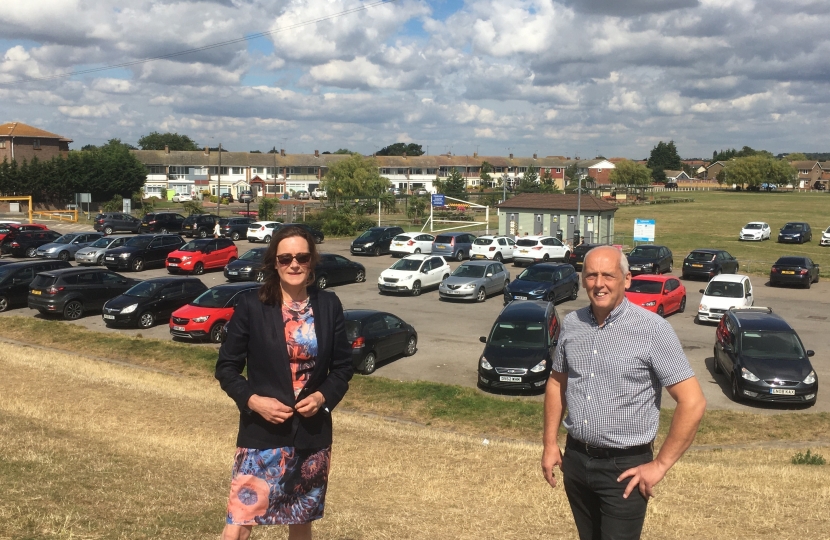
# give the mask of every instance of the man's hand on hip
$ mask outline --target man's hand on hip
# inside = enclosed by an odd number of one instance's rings
[[[655,460],[634,468],[629,469],[624,472],[618,477],[617,481],[621,482],[626,478],[631,477],[623,495],[624,498],[628,498],[635,488],[639,488],[640,493],[646,500],[654,496],[653,491],[654,486],[663,479],[667,471]]]
[[[545,446],[542,458],[542,468],[543,474],[546,480],[552,487],[556,487],[557,481],[556,477],[554,475],[554,467],[557,466],[561,469],[562,461],[562,454],[557,444],[552,446]]]

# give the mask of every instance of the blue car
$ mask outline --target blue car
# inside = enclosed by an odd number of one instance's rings
[[[571,264],[555,263],[540,263],[527,268],[513,281],[504,289],[504,305],[515,300],[543,300],[553,302],[568,299],[574,300],[578,297],[579,287],[579,275]]]

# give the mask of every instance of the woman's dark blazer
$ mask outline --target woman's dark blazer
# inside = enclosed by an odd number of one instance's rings
[[[305,387],[295,400],[285,335],[281,304],[267,305],[260,301],[257,289],[241,295],[227,329],[227,336],[220,349],[215,374],[222,388],[236,403],[240,411],[240,420],[237,447],[264,449],[290,446],[309,449],[329,446],[332,441],[332,425],[330,411],[343,399],[353,372],[351,348],[347,340],[342,304],[334,293],[308,288],[318,346],[316,364]],[[306,418],[296,412],[283,424],[270,423],[248,408],[248,399],[255,394],[276,399],[290,407],[315,391],[320,391],[325,398],[325,404],[314,417]],[[241,375],[247,363],[247,379]]]

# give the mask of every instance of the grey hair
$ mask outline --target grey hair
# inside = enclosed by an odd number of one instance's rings
[[[611,249],[615,252],[619,253],[619,267],[624,278],[630,272],[629,268],[629,264],[627,258],[624,253],[616,248],[608,245],[598,246],[591,249],[584,255],[583,262],[582,277],[585,278],[585,270],[586,266],[585,262],[590,254],[594,251],[599,250]]]

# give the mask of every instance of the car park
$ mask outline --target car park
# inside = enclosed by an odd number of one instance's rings
[[[191,194],[181,193],[177,193],[179,194],[175,194],[172,198],[172,202],[176,203],[187,202],[194,200]]]
[[[820,278],[820,267],[808,257],[800,256],[782,256],[771,266],[769,281],[769,286],[786,285],[798,285],[809,289],[813,283],[817,283]]]
[[[722,274],[712,278],[705,289],[699,290],[703,295],[698,309],[697,322],[718,322],[729,309],[751,307],[754,303],[754,297],[751,282],[748,276],[735,274]]]
[[[75,253],[81,249],[90,245],[103,237],[103,233],[96,232],[94,233],[68,233],[56,239],[52,242],[41,246],[37,248],[36,253],[37,257],[51,259],[57,259],[67,261],[75,258]]]
[[[42,314],[60,313],[66,321],[80,319],[86,312],[101,310],[106,301],[121,294],[139,282],[102,268],[90,268],[74,267],[40,272],[31,283],[27,300],[29,308],[36,309]]]
[[[797,243],[801,244],[812,240],[812,232],[809,224],[805,222],[788,222],[779,230],[778,241],[780,243]]]
[[[686,303],[686,287],[676,278],[671,276],[657,275],[643,275],[632,278],[630,286],[626,289],[625,296],[630,302],[663,317],[676,312],[681,313],[685,311]]]
[[[332,285],[347,283],[363,283],[366,279],[366,270],[364,265],[335,254],[321,254],[320,259],[314,270],[314,275],[316,280],[316,284],[319,289],[324,289]]]
[[[435,255],[439,255],[460,261],[464,259],[469,259],[471,253],[472,245],[476,237],[473,234],[460,232],[442,232],[435,236],[432,247],[431,253]]]
[[[517,239],[513,255],[513,264],[516,266],[524,266],[535,263],[553,261],[561,261],[565,262],[570,260],[570,248],[557,238],[549,236],[526,236]]]
[[[78,250],[75,254],[75,260],[78,265],[85,266],[103,265],[104,261],[105,252],[110,249],[114,249],[122,246],[132,237],[123,235],[113,235],[100,238],[91,244]]]
[[[219,220],[220,230],[220,235],[229,239],[236,241],[242,238],[246,238],[249,227],[255,221],[251,218],[245,217],[231,217],[229,218],[222,218]]]
[[[488,336],[482,336],[479,340],[486,344],[478,362],[478,385],[482,388],[497,390],[539,391],[544,389],[551,372],[553,351],[559,339],[560,325],[558,314],[553,303],[541,301],[513,302],[504,307],[494,323]]]
[[[758,241],[769,240],[771,236],[771,229],[768,223],[764,222],[750,222],[742,228],[739,234],[739,240],[752,241]]]
[[[213,236],[216,223],[220,220],[219,216],[211,214],[194,214],[186,218],[182,225],[182,233],[188,237],[192,237],[197,236],[201,238],[206,238],[209,236]]]
[[[771,308],[730,309],[718,324],[714,349],[713,371],[717,374],[724,374],[729,380],[730,395],[734,401],[749,400],[811,405],[815,404],[818,392],[818,378],[809,358],[814,356],[814,351],[805,349],[798,334],[783,318],[772,312]]]
[[[497,261],[512,260],[515,247],[515,241],[511,237],[486,235],[475,238],[470,249],[470,259],[488,259]]]
[[[556,302],[567,299],[576,300],[578,296],[580,283],[579,275],[571,264],[557,263],[541,263],[527,268],[512,281],[504,290],[504,305],[516,300],[541,300]]]
[[[232,317],[239,295],[259,288],[260,284],[255,282],[243,282],[218,285],[206,291],[193,301],[178,309],[171,316],[169,325],[171,335],[175,338],[193,340],[205,340],[215,343],[221,343],[223,327]]]
[[[418,335],[415,328],[396,316],[389,313],[374,310],[360,309],[350,309],[344,311],[345,324],[347,338],[352,349],[352,357],[353,365],[358,372],[368,375],[374,372],[380,362],[400,356],[413,356],[417,350]]]
[[[393,238],[390,247],[390,252],[392,256],[402,257],[408,254],[426,253],[429,254],[432,250],[432,244],[435,238],[433,235],[426,233],[419,233],[405,233],[399,234]]]
[[[224,269],[224,275],[227,281],[255,281],[260,282],[264,280],[264,271],[262,267],[262,260],[267,249],[264,247],[249,250],[243,254],[236,260],[228,263]]]
[[[165,234],[171,232],[181,232],[183,223],[186,218],[180,214],[172,212],[152,212],[147,214],[142,218],[139,233],[158,233]]]
[[[149,266],[165,266],[165,261],[170,253],[180,248],[185,242],[181,237],[175,234],[146,234],[132,237],[121,247],[109,250],[105,253],[104,265],[111,270],[123,269],[122,270],[142,271]]]
[[[439,286],[439,299],[446,299],[473,300],[479,302],[484,302],[488,296],[502,293],[509,283],[510,277],[509,272],[501,262],[485,260],[472,260],[463,263],[454,270],[450,276],[442,281]]]
[[[671,273],[673,269],[673,255],[670,249],[665,246],[648,244],[636,246],[627,256],[629,267],[632,276],[645,273],[648,274],[654,274]]]
[[[174,311],[191,302],[208,289],[198,278],[182,277],[162,277],[146,280],[138,283],[120,295],[106,302],[102,310],[102,316],[104,323],[108,326],[117,326],[136,327],[145,329],[150,328],[160,321],[167,322]]]
[[[14,228],[3,240],[0,244],[0,252],[16,257],[24,257],[32,258],[36,257],[38,248],[49,243],[53,242],[63,235],[55,231],[41,229],[27,230],[20,232],[15,232]]]
[[[224,238],[206,238],[191,241],[168,254],[165,261],[165,265],[169,273],[174,274],[181,273],[191,273],[195,275],[204,274],[206,270],[222,268],[238,258],[238,249],[230,239]]]
[[[726,251],[717,249],[696,249],[689,253],[684,260],[681,271],[683,279],[687,279],[691,277],[700,277],[709,279],[716,275],[724,273],[737,273],[739,269],[739,264],[738,260]]]
[[[822,234],[821,240],[820,241],[820,245],[823,246],[830,246],[830,227],[828,227]]]
[[[102,232],[108,236],[116,232],[123,231],[134,233],[138,233],[141,226],[142,221],[135,217],[129,214],[121,212],[106,212],[97,215],[94,221],[93,227],[95,231]]]
[[[583,265],[585,257],[590,250],[596,247],[599,247],[605,244],[583,243],[574,247],[572,252],[570,255],[568,262],[577,269],[581,269]]]
[[[389,253],[392,240],[396,236],[404,232],[402,228],[398,226],[391,226],[387,227],[381,226],[369,228],[352,241],[350,248],[351,254],[364,254],[377,256],[383,253]]]
[[[37,274],[41,272],[72,267],[67,261],[52,261],[41,260],[33,261],[10,262],[0,265],[0,313],[15,307],[26,306],[30,285]]]
[[[247,233],[247,240],[252,243],[257,242],[262,242],[269,244],[272,236],[275,229],[282,225],[281,223],[276,221],[258,221],[249,225]]]
[[[378,278],[378,288],[380,294],[391,292],[398,293],[406,293],[416,296],[420,295],[423,289],[439,286],[440,282],[448,277],[451,272],[450,266],[443,257],[421,254],[413,254],[398,260],[389,268],[383,271]]]

